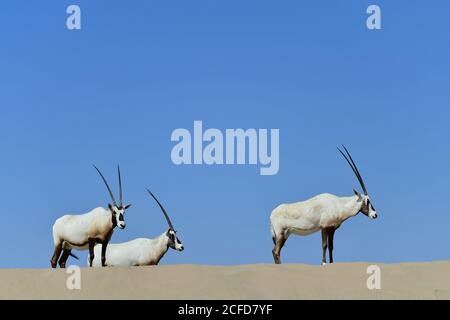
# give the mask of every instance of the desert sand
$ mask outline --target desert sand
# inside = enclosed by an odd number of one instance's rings
[[[424,263],[380,264],[376,263],[340,263],[323,266],[301,265],[253,265],[231,266],[176,265],[152,267],[81,269],[81,290],[68,290],[66,284],[68,275],[65,270],[35,269],[0,269],[0,299],[128,299],[239,299],[400,299],[450,299],[450,262],[430,262]],[[381,290],[369,290],[366,283],[368,278],[367,267],[372,264],[379,265],[381,272]]]

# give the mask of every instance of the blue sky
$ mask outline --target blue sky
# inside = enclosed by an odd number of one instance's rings
[[[51,229],[54,220],[67,213],[84,213],[109,201],[106,191],[91,164],[95,163],[104,171],[115,189],[115,164],[122,164],[125,199],[134,205],[126,214],[127,230],[116,230],[112,242],[159,235],[168,228],[158,208],[143,189],[149,186],[166,206],[186,248],[183,253],[169,252],[162,264],[220,264],[272,263],[269,218],[271,210],[280,203],[304,200],[323,191],[347,196],[359,184],[335,147],[343,142],[349,147],[362,172],[380,219],[373,221],[361,214],[347,221],[335,236],[335,261],[373,261],[390,262],[450,259],[447,248],[450,213],[448,202],[450,173],[449,130],[450,72],[448,35],[450,28],[447,17],[450,7],[446,1],[374,1],[190,1],[53,1],[1,3],[0,12],[0,196],[2,200],[1,267],[48,267],[53,248]],[[280,128],[280,170],[276,176],[260,176],[256,166],[175,166],[170,159],[172,130],[179,128],[192,129],[194,120],[202,120],[205,128]],[[284,262],[319,264],[321,260],[320,233],[307,237],[290,237],[282,256]],[[382,31],[369,31],[366,27],[366,7],[374,2],[382,7]],[[65,26],[67,5],[78,4],[82,11],[82,31],[68,31]],[[80,264],[84,265],[86,253],[82,253]]]

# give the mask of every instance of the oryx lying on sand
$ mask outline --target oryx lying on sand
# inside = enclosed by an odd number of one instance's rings
[[[128,242],[117,244],[110,244],[107,249],[106,254],[106,265],[114,267],[144,266],[153,265],[158,265],[163,256],[165,255],[169,248],[179,251],[183,251],[184,247],[178,238],[176,232],[168,215],[165,209],[155,196],[147,189],[148,192],[158,204],[162,211],[166,219],[170,229],[154,239],[140,238]],[[98,254],[100,250],[99,246],[94,247],[95,256],[93,263],[93,267],[100,267],[101,266]]]
[[[107,188],[112,200],[112,204],[108,204],[108,208],[98,207],[85,214],[79,215],[66,215],[56,220],[53,226],[54,254],[51,260],[51,267],[55,269],[58,261],[61,268],[65,268],[66,261],[71,253],[71,249],[84,250],[89,249],[91,259],[90,266],[92,266],[92,261],[94,258],[94,247],[96,243],[102,244],[101,261],[103,266],[105,266],[105,254],[108,243],[110,240],[114,229],[117,225],[121,229],[125,228],[124,216],[125,210],[129,208],[132,204],[123,205],[122,186],[120,168],[118,166],[118,172],[120,199],[120,203],[117,204],[114,196],[105,178],[99,169],[94,166],[101,177]]]
[[[372,204],[363,180],[356,165],[347,149],[343,145],[346,155],[342,150],[338,149],[352,169],[358,180],[363,190],[364,194],[362,194],[353,189],[355,195],[347,197],[340,197],[330,194],[321,194],[305,201],[289,204],[282,204],[273,210],[270,218],[271,222],[271,230],[273,241],[275,246],[272,252],[276,265],[281,263],[280,256],[281,250],[290,234],[304,235],[308,235],[321,230],[322,234],[322,264],[326,264],[326,251],[328,247],[330,263],[333,263],[333,240],[335,231],[345,220],[356,215],[361,212],[372,219],[377,219],[377,214]]]

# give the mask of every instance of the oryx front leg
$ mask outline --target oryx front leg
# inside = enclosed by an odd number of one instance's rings
[[[94,256],[95,258],[94,251],[94,247],[96,242],[95,239],[92,238],[88,239],[89,249],[89,264],[91,268],[93,266]]]
[[[57,267],[57,263],[61,253],[62,249],[62,243],[58,243],[60,244],[55,245],[54,253],[51,260],[51,266],[52,268],[56,268]]]
[[[102,248],[101,257],[102,267],[106,267],[106,254],[108,243],[107,241],[106,241],[102,243]]]
[[[285,234],[280,234],[282,235],[278,235],[275,246],[272,252],[275,263],[276,264],[281,264],[281,258],[280,260],[281,250],[285,243],[287,239],[284,235]]]
[[[327,233],[328,240],[328,244],[329,258],[330,264],[333,263],[333,250],[334,236],[336,228],[335,227],[331,227],[327,229],[328,235]]]
[[[323,230],[322,228],[322,248],[323,254],[322,261],[322,265],[324,265],[326,264],[326,260],[327,242],[328,231],[325,227]]]

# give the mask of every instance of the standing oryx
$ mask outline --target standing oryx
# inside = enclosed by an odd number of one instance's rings
[[[51,260],[51,266],[55,269],[59,258],[59,266],[64,268],[72,249],[84,250],[89,249],[91,259],[90,263],[91,267],[94,257],[94,247],[96,243],[102,243],[102,265],[105,266],[105,254],[108,243],[110,240],[114,229],[117,225],[121,229],[125,228],[124,216],[125,210],[129,208],[131,204],[123,206],[122,185],[120,167],[118,167],[118,172],[120,199],[120,203],[117,204],[114,196],[105,178],[99,169],[94,166],[101,177],[107,188],[112,200],[112,204],[108,204],[108,208],[99,207],[85,214],[79,215],[67,215],[60,218],[56,221],[53,227],[54,248],[54,254]],[[63,251],[61,258],[60,257],[61,251]]]
[[[322,264],[326,264],[326,251],[328,247],[330,263],[333,263],[333,240],[335,231],[345,220],[356,215],[361,212],[372,219],[377,219],[377,214],[372,204],[363,180],[356,165],[347,149],[343,145],[346,155],[338,148],[339,152],[343,155],[355,174],[365,194],[361,194],[353,189],[355,195],[348,197],[340,197],[330,194],[321,194],[305,201],[289,204],[283,204],[274,209],[271,215],[271,228],[272,236],[275,246],[272,252],[276,265],[281,263],[280,256],[281,250],[290,234],[307,235],[321,230],[322,234],[322,245],[323,253]]]
[[[147,189],[148,192],[158,204],[162,211],[169,225],[169,229],[157,238],[153,239],[140,238],[125,243],[115,244],[110,244],[107,249],[106,253],[107,261],[105,265],[115,267],[146,266],[151,265],[158,265],[160,261],[169,248],[179,251],[183,251],[184,247],[177,237],[176,232],[166,211],[156,197]],[[100,250],[99,246],[95,246],[95,256],[92,266],[97,267],[101,266],[98,254]]]

